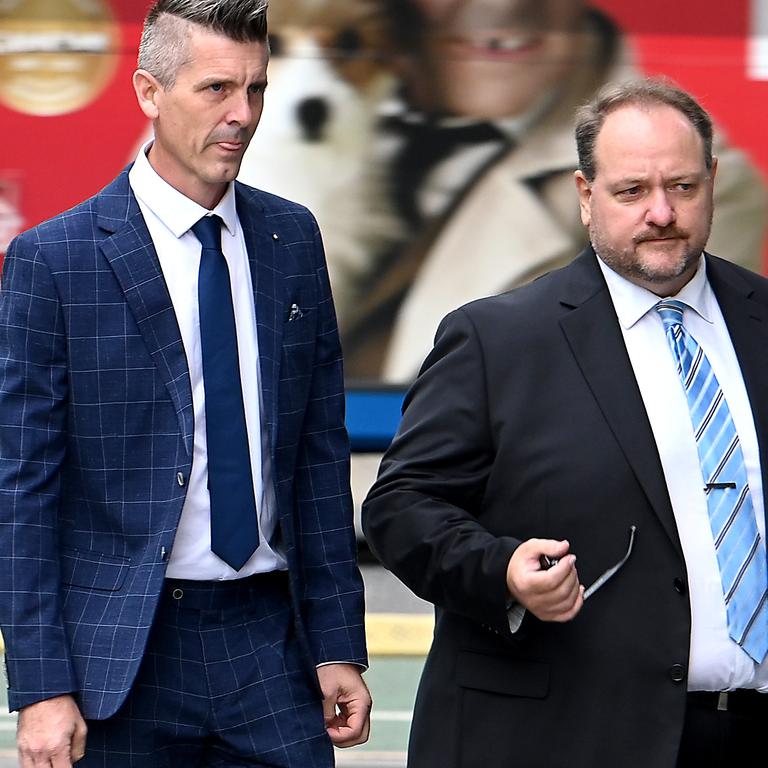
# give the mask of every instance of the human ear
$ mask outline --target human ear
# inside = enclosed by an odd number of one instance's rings
[[[140,108],[146,117],[151,120],[157,119],[159,113],[158,102],[158,97],[163,90],[158,80],[146,70],[140,69],[133,74],[133,85]]]
[[[591,220],[591,197],[592,191],[591,184],[589,183],[581,170],[577,170],[574,174],[574,178],[579,196],[579,200],[581,219],[584,226],[589,227]]]

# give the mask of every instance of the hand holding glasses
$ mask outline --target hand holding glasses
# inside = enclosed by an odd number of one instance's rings
[[[627,550],[623,558],[617,563],[600,575],[584,592],[583,599],[586,600],[612,578],[624,565],[631,555],[637,529],[635,525],[631,525],[629,529],[629,540]],[[556,565],[559,561],[542,554],[540,561],[541,569],[546,570]]]

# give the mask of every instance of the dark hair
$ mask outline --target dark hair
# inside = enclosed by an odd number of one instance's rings
[[[688,119],[703,140],[705,166],[710,171],[712,167],[712,150],[713,128],[710,116],[692,96],[666,80],[658,78],[644,78],[617,84],[608,84],[600,89],[592,101],[578,109],[576,116],[575,133],[580,169],[588,182],[593,181],[597,172],[594,152],[597,138],[607,116],[620,107],[627,105],[638,105],[643,106],[666,105],[677,110]]]
[[[268,0],[157,0],[151,7],[145,19],[139,49],[138,66],[152,74],[166,89],[173,86],[179,69],[185,61],[189,24],[193,23],[239,42],[267,42],[267,13]]]

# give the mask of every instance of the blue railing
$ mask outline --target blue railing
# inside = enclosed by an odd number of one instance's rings
[[[346,424],[350,437],[352,452],[380,452],[386,450],[396,431],[400,420],[402,403],[407,389],[401,386],[352,384],[347,386],[346,395]]]

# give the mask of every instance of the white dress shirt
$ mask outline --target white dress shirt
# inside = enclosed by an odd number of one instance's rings
[[[612,298],[631,363],[649,419],[659,454],[686,563],[692,619],[688,679],[688,690],[720,690],[752,688],[768,691],[768,660],[758,665],[729,637],[724,599],[695,439],[687,402],[659,314],[654,307],[661,298],[619,275],[598,259]],[[765,515],[757,438],[751,409],[735,352],[717,300],[707,279],[705,261],[702,255],[695,277],[673,298],[685,304],[684,325],[703,349],[721,386],[739,436],[759,532],[765,539]]]
[[[198,220],[210,212],[185,196],[162,179],[151,166],[146,155],[151,141],[141,149],[129,174],[129,180],[153,241],[176,316],[186,354],[192,392],[194,419],[193,459],[186,497],[166,573],[167,577],[200,580],[227,580],[287,567],[284,557],[269,545],[276,527],[276,507],[267,434],[261,427],[262,410],[256,317],[251,276],[243,233],[236,211],[234,188],[232,184],[213,212],[223,220],[222,249],[230,273],[246,424],[248,433],[253,484],[258,514],[260,545],[242,569],[236,571],[211,551],[210,504],[207,482],[207,458],[204,390],[198,306],[198,279],[201,245],[190,229]]]

